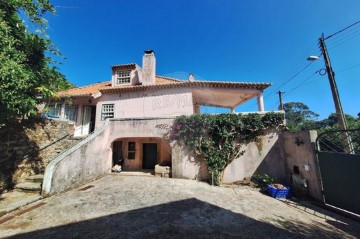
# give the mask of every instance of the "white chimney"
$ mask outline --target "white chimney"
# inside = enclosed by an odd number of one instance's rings
[[[142,85],[154,85],[155,83],[156,64],[156,60],[154,55],[154,51],[152,50],[146,50],[144,56],[143,55],[142,70]]]

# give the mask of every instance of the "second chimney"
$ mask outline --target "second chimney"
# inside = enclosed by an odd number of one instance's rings
[[[156,60],[154,55],[154,51],[152,50],[146,50],[144,56],[143,55],[142,68],[142,85],[154,85],[155,83],[156,64]]]

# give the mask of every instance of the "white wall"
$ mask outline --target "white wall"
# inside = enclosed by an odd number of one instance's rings
[[[135,92],[111,94],[106,94],[101,97],[97,105],[96,124],[96,128],[101,127],[105,121],[101,121],[101,112],[102,104],[114,104],[115,109],[114,118],[130,118],[153,117],[164,117],[184,115],[189,115],[194,113],[193,104],[192,93],[191,89],[181,88],[174,88],[170,89],[151,90]]]

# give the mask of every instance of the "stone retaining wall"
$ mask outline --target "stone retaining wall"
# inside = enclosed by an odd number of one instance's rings
[[[58,121],[47,119],[33,119],[24,121],[20,123],[13,123],[4,128],[0,129],[0,192],[11,189],[14,184],[21,178],[36,174],[40,174],[44,172],[45,168],[50,161],[62,151],[66,148],[71,147],[76,141],[70,138],[71,132],[68,127],[68,122],[64,121]]]

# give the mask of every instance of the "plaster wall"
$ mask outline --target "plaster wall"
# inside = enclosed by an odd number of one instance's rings
[[[112,162],[112,142],[120,138],[162,138],[165,131],[155,126],[160,125],[171,125],[174,118],[149,118],[145,119],[137,119],[129,120],[115,119],[107,120],[103,127],[95,132],[73,147],[56,158],[46,167],[43,184],[43,194],[51,194],[58,193],[77,186],[103,175],[111,172]],[[169,157],[169,155],[164,155],[164,159]]]
[[[243,155],[232,161],[226,168],[224,172],[223,179],[223,183],[230,183],[242,180],[246,177],[251,177],[255,173],[265,173],[270,175],[276,177],[279,182],[286,183],[286,175],[285,173],[286,163],[285,159],[283,155],[281,144],[281,134],[278,130],[272,129],[267,131],[262,137],[261,135],[259,142],[252,142],[246,145],[243,145],[241,150],[244,151]]]
[[[172,145],[172,177],[177,178],[191,179],[198,180],[206,180],[210,178],[209,172],[208,172],[206,164],[203,160],[195,157],[185,148],[180,146],[174,142]]]
[[[181,88],[175,88],[171,89],[151,90],[145,91],[102,95],[101,98],[97,104],[96,123],[96,128],[100,127],[105,123],[101,119],[101,109],[103,104],[114,104],[114,118],[126,118],[149,117],[167,117],[193,114],[194,110],[193,105],[192,93],[191,89]]]
[[[122,142],[122,158],[124,159],[123,170],[128,171],[141,170],[143,167],[143,162],[144,158],[143,151],[143,144],[150,143],[157,143],[157,163],[160,164],[166,161],[171,162],[171,149],[168,143],[162,138],[157,138],[143,137],[141,138],[121,138],[116,140]],[[135,153],[135,159],[128,159],[128,142],[134,142],[136,150]]]
[[[320,181],[319,167],[315,152],[315,141],[317,137],[317,131],[304,131],[296,133],[284,132],[283,135],[283,139],[284,154],[287,162],[286,175],[289,180],[294,172],[294,166],[299,166],[300,176],[308,180],[309,195],[315,199],[323,202],[322,189]]]
[[[173,117],[165,118],[109,119],[103,126],[78,144],[53,160],[46,168],[43,186],[43,194],[50,194],[57,193],[91,180],[110,172],[112,165],[112,143],[116,140],[122,139],[127,140],[136,140],[138,150],[143,142],[157,142],[159,162],[171,159],[172,165],[172,177],[201,180],[206,180],[210,178],[205,162],[192,156],[185,148],[174,143],[170,147],[162,138],[165,132],[161,125],[172,126]],[[228,165],[224,172],[223,179],[225,183],[235,182],[251,176],[255,173],[266,173],[277,178],[277,182],[289,184],[294,165],[300,166],[300,175],[308,180],[310,193],[313,198],[321,199],[321,189],[318,171],[318,167],[314,152],[313,143],[317,134],[307,132],[293,133],[286,132],[281,133],[277,130],[273,129],[268,131],[261,137],[259,142],[253,142],[243,146],[244,154]],[[128,165],[125,160],[125,169],[132,170],[140,169],[142,165],[141,152],[133,165]],[[296,145],[297,138],[304,143]],[[309,165],[310,171],[305,171],[305,165]],[[123,147],[128,145],[124,142]]]

